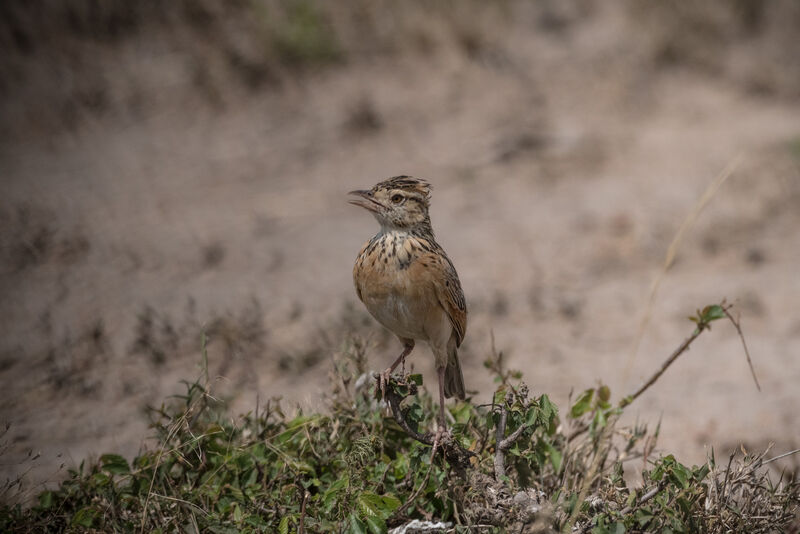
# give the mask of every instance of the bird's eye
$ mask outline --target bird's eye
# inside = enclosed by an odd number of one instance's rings
[[[396,204],[398,204],[403,201],[403,196],[399,194],[396,194],[391,197],[391,201]]]

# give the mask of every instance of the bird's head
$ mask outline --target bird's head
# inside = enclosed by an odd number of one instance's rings
[[[348,193],[357,197],[348,201],[355,205],[360,206],[370,211],[384,228],[392,229],[411,230],[417,228],[430,228],[430,221],[428,211],[430,200],[431,186],[426,181],[408,176],[398,176],[380,182],[368,190],[356,190]]]

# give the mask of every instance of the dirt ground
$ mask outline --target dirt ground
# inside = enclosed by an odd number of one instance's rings
[[[459,271],[471,314],[462,356],[467,388],[485,400],[494,389],[482,366],[493,338],[535,392],[547,392],[564,410],[569,394],[604,381],[618,397],[632,392],[694,328],[686,316],[724,298],[735,304],[763,391],[754,386],[738,337],[731,324],[717,323],[631,409],[631,419],[661,424],[659,447],[688,462],[701,462],[712,446],[724,456],[737,447],[762,448],[775,441],[775,453],[800,447],[800,313],[800,106],[799,79],[770,78],[766,36],[724,40],[713,63],[687,55],[680,46],[666,47],[627,3],[567,2],[555,8],[485,19],[478,31],[377,57],[365,56],[283,78],[279,84],[252,87],[218,81],[212,99],[186,66],[187,53],[153,29],[111,44],[92,43],[106,92],[61,122],[52,118],[57,87],[40,88],[50,56],[39,48],[22,63],[18,85],[9,83],[11,67],[4,69],[0,166],[1,275],[0,422],[11,424],[1,439],[0,477],[28,473],[23,486],[32,492],[89,456],[112,451],[134,455],[148,435],[145,405],[160,403],[199,375],[201,330],[210,332],[209,363],[218,390],[239,414],[278,394],[289,404],[314,408],[326,386],[331,357],[354,331],[376,341],[369,359],[376,370],[388,364],[400,349],[361,308],[352,289],[351,268],[360,246],[378,229],[370,215],[347,204],[345,193],[399,173],[425,177],[434,185],[432,216],[435,232]],[[681,241],[675,263],[663,278],[638,350],[634,351],[649,294],[675,233],[714,178],[728,166],[734,170]],[[419,346],[410,359],[430,383],[434,378],[428,347]],[[68,97],[89,86],[59,71]]]

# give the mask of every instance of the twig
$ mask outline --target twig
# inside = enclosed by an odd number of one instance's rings
[[[302,501],[300,514],[298,530],[298,534],[305,534],[304,520],[306,513],[306,504],[309,496],[309,492],[304,490],[303,500]]]
[[[165,495],[163,495],[153,492],[151,496],[155,497],[180,503],[188,506],[197,510],[207,516],[210,514],[204,510],[204,509],[195,504],[185,500]]]
[[[400,397],[393,389],[391,382],[386,389],[385,397],[392,411],[393,416],[396,421],[405,432],[414,439],[426,445],[433,445],[435,441],[431,438],[431,434],[421,434],[412,428],[406,420],[400,405],[404,397]],[[416,384],[409,384],[411,396],[416,393]]]
[[[502,443],[505,431],[507,420],[507,411],[505,406],[501,405],[501,409],[500,420],[496,428],[496,447],[494,463],[495,479],[500,480],[505,474],[504,458],[505,452],[500,445]]]
[[[395,516],[404,512],[413,502],[427,485],[429,479],[433,468],[435,455],[439,446],[439,433],[437,433],[433,441],[429,467],[423,481],[407,501],[394,512]]]
[[[650,490],[646,493],[637,501],[635,505],[626,507],[621,510],[620,514],[625,515],[631,512],[635,509],[641,506],[654,497],[663,489],[667,482],[661,481],[658,485]]]
[[[686,351],[694,340],[707,328],[703,323],[698,323],[696,330],[686,339],[681,344],[662,365],[660,369],[655,373],[641,386],[637,389],[635,393],[624,398],[621,403],[622,407],[626,406],[632,402],[654,384],[667,369],[680,355]]]
[[[754,381],[758,391],[762,391],[756,375],[746,342],[744,337],[738,320],[734,318],[730,312],[728,307],[722,306],[722,308],[725,314],[734,326],[735,327],[740,338],[743,346],[748,364]]]
[[[765,465],[777,460],[797,453],[800,452],[800,448],[793,450],[782,454],[772,458],[762,463],[762,465]]]
[[[498,480],[505,475],[505,454],[507,451],[530,425],[526,424],[521,425],[511,434],[503,440],[507,421],[507,410],[505,406],[501,406],[501,418],[496,430],[496,447],[494,463],[495,477]]]

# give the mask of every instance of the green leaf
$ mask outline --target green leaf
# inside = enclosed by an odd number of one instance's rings
[[[53,501],[53,493],[50,491],[45,491],[40,494],[38,498],[39,502],[39,507],[42,509],[48,509],[52,507]]]
[[[693,471],[693,476],[696,481],[702,481],[707,476],[710,471],[708,464],[704,464],[700,467],[696,467]]]
[[[100,515],[98,511],[89,507],[85,507],[76,512],[71,521],[71,526],[80,526],[88,528],[93,526],[94,522]]]
[[[607,419],[605,411],[599,408],[595,413],[591,425],[591,431],[593,435],[599,430],[601,430],[605,427],[607,423]]]
[[[712,321],[724,318],[726,315],[724,309],[719,305],[714,305],[707,306],[702,310],[701,317],[704,323],[708,323]]]
[[[529,426],[534,426],[540,418],[541,412],[540,408],[534,405],[527,410],[525,417],[525,424]]]
[[[411,374],[407,377],[409,381],[414,383],[419,386],[423,385],[423,375],[421,374]]]
[[[115,454],[105,454],[100,457],[100,462],[102,465],[102,469],[106,470],[113,474],[126,474],[130,472],[130,468],[126,459],[119,455]]]
[[[281,520],[278,528],[279,534],[288,534],[289,530],[289,516],[284,516]]]
[[[384,520],[397,508],[400,506],[400,501],[392,495],[388,495],[380,496],[371,492],[365,491],[360,493],[357,499],[357,504],[362,516],[366,519],[372,517],[380,518]]]
[[[683,465],[676,461],[672,469],[673,480],[674,480],[683,488],[688,488],[688,481],[691,477],[691,471],[687,467]]]
[[[342,490],[349,486],[349,477],[346,476],[338,480],[331,485],[323,494],[322,499],[323,508],[327,513],[331,510],[336,500],[335,498],[339,496]]]
[[[375,534],[387,534],[387,527],[384,519],[376,517],[366,517],[366,523],[370,533]]]
[[[545,447],[549,456],[551,464],[556,472],[560,472],[563,456],[561,452],[555,447],[551,443],[546,443]]]
[[[591,410],[591,404],[595,390],[590,388],[584,391],[577,400],[571,407],[570,415],[574,418],[578,418],[587,412]]]
[[[357,534],[368,534],[365,524],[352,512],[349,517],[350,521],[349,527],[347,531],[348,533]]]

